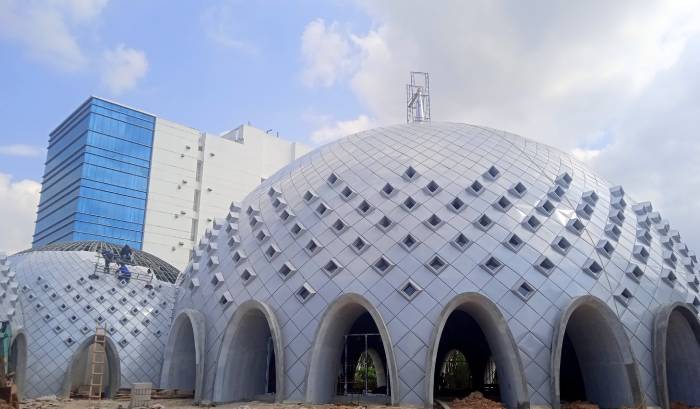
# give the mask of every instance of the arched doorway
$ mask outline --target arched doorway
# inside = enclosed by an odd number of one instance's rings
[[[94,336],[91,336],[84,340],[73,356],[65,377],[63,387],[64,397],[70,397],[70,394],[79,391],[89,390],[93,353],[95,350],[102,354],[105,362],[104,367],[104,374],[102,380],[103,387],[102,392],[104,397],[111,398],[115,396],[119,389],[121,382],[120,360],[117,348],[108,336],[105,339],[105,346],[94,344]]]
[[[17,392],[20,399],[23,399],[23,389],[26,377],[27,355],[27,342],[26,337],[22,330],[15,334],[11,343],[8,361],[8,373],[14,373],[14,381],[17,387]]]
[[[521,408],[529,405],[526,382],[517,346],[504,318],[495,304],[483,295],[475,293],[465,293],[457,296],[443,309],[436,327],[428,356],[426,384],[427,404],[431,405],[436,397],[459,398],[473,391],[479,390],[487,397],[502,402],[508,408]],[[460,372],[466,372],[468,367],[468,380],[463,380],[459,383],[451,382],[460,388],[452,388],[450,382],[441,373],[446,364],[457,355],[452,351],[459,351],[465,362]],[[495,380],[496,370],[500,381],[498,388],[485,382]],[[494,374],[490,377],[486,377],[489,370]]]
[[[200,402],[202,392],[204,352],[205,338],[206,333],[204,316],[197,311],[188,309],[181,312],[173,322],[165,352],[161,383],[161,387],[193,392],[195,402]]]
[[[592,296],[583,296],[574,299],[562,313],[554,330],[551,361],[552,403],[553,408],[558,409],[561,403],[579,400],[591,402],[602,408],[637,407],[642,406],[644,401],[638,372],[630,344],[622,324],[612,310],[602,301]]]
[[[464,353],[457,349],[452,349],[438,362],[442,362],[440,371],[436,372],[436,377],[435,384],[438,391],[437,396],[464,396],[473,390],[473,382],[471,369],[469,361]]]
[[[307,383],[306,398],[308,403],[326,403],[345,400],[349,397],[354,400],[385,402],[396,404],[398,400],[397,374],[391,342],[384,321],[374,307],[362,296],[355,294],[347,294],[340,297],[325,312],[316,334],[307,375]]]
[[[686,305],[681,303],[675,303],[660,308],[655,315],[653,335],[653,352],[656,376],[656,382],[659,404],[666,409],[670,407],[671,402],[679,402],[692,406],[700,406],[700,322],[696,312]]]
[[[281,331],[273,312],[267,305],[251,300],[240,305],[231,319],[223,336],[215,377],[213,398],[214,402],[228,402],[246,400],[270,400],[281,401],[284,395],[283,352]]]

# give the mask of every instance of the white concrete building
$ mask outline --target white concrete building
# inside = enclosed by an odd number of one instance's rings
[[[87,240],[124,244],[154,254],[178,268],[186,266],[196,237],[201,235],[214,216],[224,214],[231,200],[241,200],[270,175],[310,150],[307,146],[279,138],[277,134],[268,133],[246,124],[222,135],[211,134],[92,96],[51,133],[33,246],[37,248],[54,243]]]
[[[236,200],[241,200],[270,175],[310,150],[308,146],[285,140],[248,125],[243,125],[221,136],[210,134],[157,117],[155,126],[151,172],[149,180],[142,250],[153,254],[180,268],[186,265],[196,238],[202,235],[215,216],[226,213],[232,197]]]

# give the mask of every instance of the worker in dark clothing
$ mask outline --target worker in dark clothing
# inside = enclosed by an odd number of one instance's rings
[[[113,252],[109,249],[105,249],[101,253],[104,259],[104,274],[109,273],[109,268],[112,261],[114,261],[115,256]]]
[[[125,244],[120,251],[119,255],[121,256],[122,261],[129,263],[132,261],[132,250],[129,246],[128,244]]]
[[[120,262],[120,266],[117,271],[117,277],[119,281],[123,280],[128,283],[131,277],[131,273],[128,269],[125,264],[121,263]]]

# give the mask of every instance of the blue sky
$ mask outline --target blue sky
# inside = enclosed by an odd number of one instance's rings
[[[367,30],[371,23],[367,15],[352,3],[339,1],[261,2],[209,2],[191,1],[174,3],[162,1],[123,1],[106,3],[97,17],[85,23],[72,25],[71,30],[87,61],[80,69],[66,69],[36,57],[22,42],[10,40],[0,41],[0,90],[0,120],[3,124],[0,139],[2,145],[23,144],[45,149],[50,131],[89,95],[103,96],[189,126],[212,132],[221,132],[248,121],[263,129],[273,128],[288,138],[308,142],[308,136],[315,126],[314,116],[355,117],[361,110],[361,105],[345,84],[322,88],[305,86],[301,74],[300,38],[307,24],[317,18],[340,19],[348,30]],[[112,49],[122,44],[127,48],[142,51],[147,61],[147,70],[131,88],[115,91],[101,80],[100,58],[105,49]],[[19,179],[28,178],[39,180],[43,173],[44,153],[24,156],[1,155],[0,172],[8,173]]]
[[[103,96],[201,130],[220,133],[248,121],[261,128],[278,130],[283,137],[318,144],[372,127],[405,122],[405,87],[410,71],[430,71],[432,120],[478,124],[510,131],[572,153],[613,184],[622,184],[634,201],[648,201],[683,234],[689,244],[700,250],[700,176],[698,131],[700,124],[700,4],[695,0],[542,1],[525,3],[511,0],[443,0],[438,4],[421,0],[268,1],[0,0],[0,213],[13,222],[0,237],[0,249],[26,248],[31,236],[49,132],[90,95]]]

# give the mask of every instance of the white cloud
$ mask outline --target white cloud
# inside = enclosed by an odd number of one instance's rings
[[[207,36],[213,43],[225,48],[230,49],[249,54],[257,54],[258,50],[256,46],[249,42],[240,38],[244,30],[240,30],[244,21],[244,16],[241,12],[242,7],[237,7],[236,2],[229,0],[219,3],[206,9],[202,14],[200,19]]]
[[[302,73],[302,78],[305,84],[309,86],[320,85],[326,87],[333,85],[338,79],[350,72],[357,52],[351,41],[353,37],[341,31],[337,22],[327,25],[323,19],[317,19],[307,24],[301,37],[301,54],[304,66]]]
[[[601,150],[593,149],[588,149],[576,148],[571,151],[571,153],[574,157],[583,162],[590,163],[600,156]]]
[[[360,115],[355,119],[343,121],[337,121],[334,123],[323,126],[315,131],[311,135],[311,139],[314,143],[321,144],[355,133],[368,129],[372,127],[372,121],[365,115]]]
[[[36,146],[23,144],[11,144],[7,145],[0,145],[0,155],[8,156],[23,157],[37,157],[42,155],[44,151]]]
[[[139,80],[145,76],[149,66],[146,54],[142,51],[130,48],[126,48],[122,43],[111,50],[106,50],[103,55],[103,61],[102,82],[113,94],[119,94],[129,90],[135,87]]]
[[[89,59],[81,48],[74,32],[77,27],[90,23],[98,16],[106,4],[107,0],[58,0],[48,1],[26,0],[5,0],[0,3],[0,38],[19,45],[24,48],[28,55],[34,59],[64,71],[78,71],[83,69],[87,66]]]
[[[316,21],[309,24],[316,38],[327,39],[341,50],[327,58],[318,58],[320,67],[312,70],[316,83],[331,84],[346,80],[369,116],[377,126],[405,121],[405,87],[409,71],[427,71],[431,73],[432,119],[473,123],[511,131],[573,152],[615,183],[623,184],[635,200],[651,200],[700,252],[700,224],[694,214],[700,206],[700,175],[697,130],[700,126],[700,86],[698,80],[700,46],[688,47],[692,41],[700,42],[700,3],[693,1],[608,1],[526,3],[505,1],[445,2],[439,6],[419,0],[378,2],[358,0],[374,26],[368,33],[344,33],[334,25],[328,26]],[[312,68],[316,58],[305,61]]]
[[[0,173],[0,212],[3,216],[2,229],[0,236],[0,251],[4,251],[9,254],[29,248],[34,230],[34,225],[39,198],[39,194],[41,186],[38,182],[31,180],[12,181],[11,175]]]

